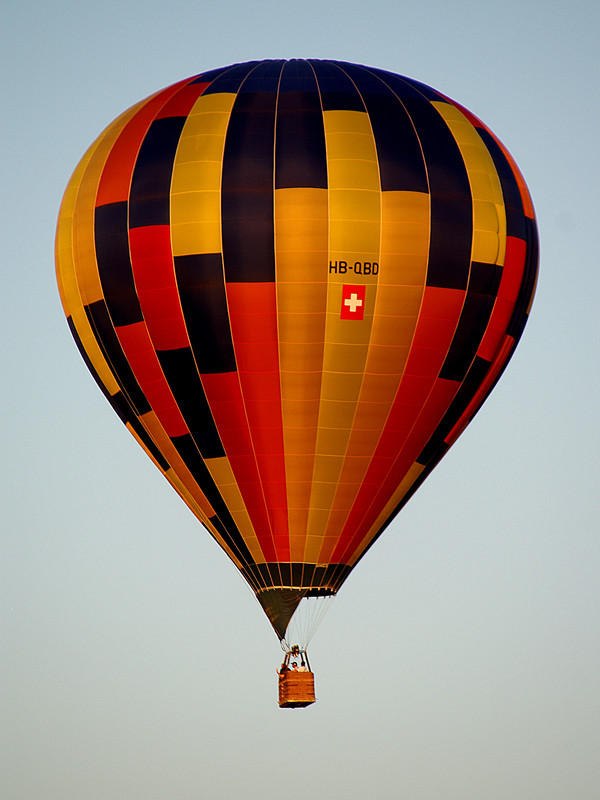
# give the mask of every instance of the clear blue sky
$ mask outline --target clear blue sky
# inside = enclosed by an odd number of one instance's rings
[[[597,2],[391,2],[189,2],[7,0],[2,27],[2,401],[1,706],[0,795],[7,800],[273,800],[285,795],[353,800],[597,800],[600,782],[599,371],[599,53],[600,7]],[[508,146],[528,180],[538,215],[542,252],[539,288],[529,325],[503,379],[471,427],[345,584],[310,647],[320,701],[302,712],[277,709],[275,669],[282,652],[257,602],[235,570],[122,427],[91,379],[70,337],[54,286],[53,243],[57,211],[66,182],[86,147],[119,112],[159,88],[200,71],[254,57],[334,57],[389,69],[434,85],[479,115]]]

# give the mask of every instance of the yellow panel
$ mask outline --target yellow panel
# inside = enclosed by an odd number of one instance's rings
[[[363,378],[362,372],[358,373],[328,372],[324,370],[323,378],[322,398],[326,400],[341,401],[346,401],[351,400],[359,394]]]
[[[322,399],[320,409],[319,424],[319,428],[338,428],[343,429],[348,433],[353,423],[356,406],[356,401],[352,399],[344,402]]]
[[[305,218],[307,219],[290,219],[276,220],[275,233],[278,244],[278,250],[283,251],[294,252],[298,251],[305,252],[315,252],[319,244],[327,234],[327,220]],[[288,279],[292,280],[300,278],[302,274],[296,271],[294,275]],[[324,248],[319,251],[325,259],[328,251]]]
[[[433,104],[444,118],[459,146],[469,178],[473,200],[473,237],[472,260],[503,265],[505,256],[506,236],[506,217],[501,186],[493,161],[477,131],[456,107],[448,103],[434,102]]]
[[[177,220],[177,224],[194,223],[198,220],[220,224],[221,216],[221,200],[220,191],[218,190],[185,192],[171,195],[171,211],[172,219]]]
[[[203,511],[207,517],[214,516],[214,510],[188,469],[160,422],[154,411],[149,411],[138,418],[152,440],[171,468],[176,474],[188,493],[192,496],[194,500]]]
[[[318,561],[322,542],[322,535],[307,535],[304,553],[304,560],[309,563],[314,563]],[[320,516],[325,512],[313,512],[314,525],[316,526],[317,531],[321,531],[323,527],[319,527]]]
[[[387,191],[382,193],[382,213],[383,223],[382,240],[385,241],[388,233],[387,226],[393,223],[423,225],[429,226],[430,204],[430,195],[425,193],[410,191]]]
[[[186,164],[193,162],[213,162],[222,163],[226,126],[225,122],[229,115],[219,115],[218,133],[206,133],[200,128],[204,124],[216,122],[215,115],[199,115],[187,118],[179,145],[175,163]],[[199,135],[193,135],[188,131],[185,135],[185,127],[192,127],[202,130]],[[177,191],[179,187],[175,184],[173,188]]]
[[[360,394],[367,355],[377,291],[377,271],[371,265],[380,262],[381,215],[381,194],[378,162],[369,117],[365,112],[327,111],[323,114],[325,131],[329,194],[329,260],[337,269],[328,272],[327,312],[325,325],[322,386],[312,490],[307,532],[323,536],[326,532],[328,513],[342,468]],[[344,320],[340,319],[344,286],[348,284],[366,285],[364,316],[361,320]],[[318,543],[310,538],[304,554],[305,558],[315,558]],[[369,266],[368,272],[362,267],[366,262]]]
[[[229,461],[226,457],[206,459],[205,463],[222,497],[231,513],[232,517],[246,544],[255,558],[264,564],[265,558],[259,544],[235,477]]]
[[[347,564],[354,565],[371,541],[396,507],[401,501],[426,467],[415,462],[409,470],[402,482],[388,502],[383,510],[376,520],[363,540],[347,560]]]
[[[347,442],[347,434],[345,430],[320,427],[319,432],[319,447],[321,454],[328,455],[344,456]]]
[[[277,286],[278,314],[310,314],[308,321],[312,323],[314,319],[321,322],[321,330],[324,322],[322,311],[315,313],[317,309],[322,309],[327,295],[327,284],[325,280],[318,282],[285,283],[280,281]],[[280,340],[285,339],[280,333]]]
[[[286,438],[286,458],[289,458],[291,473],[286,473],[286,481],[290,480],[289,475],[305,475],[304,470],[308,468],[308,462],[301,459],[300,456],[314,458],[314,440],[316,436],[316,427],[312,428],[307,426],[295,428],[287,427],[285,432]],[[294,469],[298,470],[297,474]]]
[[[369,190],[373,190],[373,180],[372,153],[370,153],[369,158],[364,160],[340,158],[334,159],[330,158],[328,167],[329,181],[340,189],[344,189],[352,191],[360,190],[364,189]]]
[[[219,112],[230,112],[237,95],[234,93],[213,93],[211,94],[201,95],[195,103],[190,112],[189,116]]]
[[[330,221],[337,224],[341,221],[363,222],[368,221],[378,225],[381,216],[380,211],[381,198],[379,192],[375,190],[368,190],[338,189],[330,187]],[[377,230],[377,245],[376,252],[379,253],[379,230]],[[376,165],[371,164],[371,170],[376,169]]]
[[[174,162],[171,189],[171,234],[174,256],[221,252],[221,185],[222,163],[226,131],[235,94],[218,94],[199,97],[185,123]]]
[[[406,313],[410,307],[399,305],[398,316],[377,314],[373,326],[372,343],[377,345],[404,346],[408,348],[411,344],[421,303],[413,305],[412,314]],[[380,287],[378,295],[385,295],[387,287]]]
[[[213,221],[198,221],[188,224],[171,224],[171,230],[173,250],[175,256],[209,253],[220,253],[222,248],[221,231],[221,226]]]
[[[323,345],[323,341],[309,342],[293,342],[282,340],[281,332],[279,345],[280,355],[280,370],[290,372],[321,371]]]
[[[103,295],[98,277],[93,242],[93,209],[84,216],[75,211],[82,198],[90,196],[90,189],[82,190],[82,184],[91,179],[93,187],[92,209],[95,201],[95,194],[108,149],[112,146],[122,127],[143,104],[139,103],[120,116],[90,147],[76,168],[65,191],[59,215],[56,240],[56,268],[61,298],[66,313],[71,315],[73,323],[91,364],[109,393],[114,396],[119,390],[119,386],[97,342],[84,310],[84,303],[102,299]],[[91,267],[81,263],[83,235],[89,237],[89,245],[83,249],[91,260]],[[74,228],[83,222],[84,228]],[[85,299],[81,295],[82,287],[85,293]]]
[[[380,227],[379,220],[357,219],[350,216],[342,217],[344,210],[340,208],[340,217],[336,220],[336,224],[330,226],[330,257],[331,261],[345,259],[349,264],[353,264],[357,261],[379,261],[379,239]],[[374,277],[361,276],[360,282],[374,282]],[[351,275],[346,274],[345,282],[349,282]],[[350,214],[352,209],[347,209],[346,213]],[[376,239],[377,246],[373,247]],[[336,204],[339,209],[340,204]]]
[[[193,161],[185,162],[181,161],[177,179],[177,192],[190,192],[197,191],[199,187],[219,187],[222,168],[221,159],[212,161]]]
[[[327,510],[331,507],[338,479],[339,473],[343,464],[343,456],[317,454],[315,457],[312,492],[311,497],[311,517],[313,509]],[[325,526],[319,531],[323,536]],[[315,529],[311,530],[314,534]]]
[[[356,372],[361,364],[361,359],[364,360],[368,351],[368,345],[364,344],[349,344],[336,342],[328,340],[326,344],[327,366],[330,369],[335,369],[342,372]],[[354,325],[354,322],[348,321],[350,325]]]
[[[344,521],[342,510],[346,508],[346,516],[353,505],[370,463],[367,457],[376,445],[379,433],[384,428],[406,365],[420,310],[426,280],[430,224],[430,197],[422,192],[382,192],[382,247],[377,292],[374,304],[372,330],[360,393],[356,408],[352,431],[348,439],[345,462],[339,476],[339,481],[334,500],[336,514],[332,515],[325,533],[333,536],[343,527]],[[324,548],[320,558],[325,558],[330,554]],[[365,430],[371,435],[365,437]]]
[[[318,399],[320,395],[321,385],[321,370],[317,372],[286,372],[281,374],[282,394],[282,398],[298,401],[312,401]],[[290,427],[291,421],[284,421],[284,427]],[[302,413],[307,413],[305,408]]]
[[[97,141],[86,170],[81,182],[73,212],[73,248],[77,282],[83,304],[88,305],[104,298],[97,266],[94,235],[95,215],[95,202],[100,179],[108,156],[124,126],[137,111],[140,104],[137,105],[116,120]]]
[[[72,311],[72,322],[78,334],[85,352],[101,381],[111,396],[115,395],[120,391],[120,387],[116,379],[99,346],[84,309],[81,305]]]
[[[293,562],[303,559],[317,429],[325,328],[325,307],[327,292],[328,246],[328,196],[326,190],[309,188],[276,189],[274,204],[276,270],[277,281],[278,332],[280,343],[280,372],[282,399],[282,413],[286,479],[290,488],[288,495],[288,522],[290,534],[290,557]]]

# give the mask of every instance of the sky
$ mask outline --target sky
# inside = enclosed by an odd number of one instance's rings
[[[507,0],[502,4],[445,0],[367,2],[189,2],[5,0],[2,15],[2,178],[1,249],[2,445],[0,589],[0,795],[7,800],[272,800],[286,796],[354,800],[597,800],[600,780],[600,512],[598,477],[600,348],[598,242],[600,7],[595,0]],[[279,710],[275,669],[281,659],[280,645],[248,586],[125,430],[96,387],[70,337],[55,286],[53,255],[56,216],[67,180],[86,148],[122,110],[175,80],[239,61],[280,57],[336,58],[399,72],[433,86],[472,110],[501,138],[518,162],[533,196],[542,244],[539,285],[529,324],[502,380],[468,429],[345,583],[310,645],[318,702],[305,710]]]

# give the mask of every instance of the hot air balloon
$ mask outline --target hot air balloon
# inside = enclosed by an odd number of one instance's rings
[[[293,650],[304,661],[306,643],[291,642],[288,625],[312,599],[333,597],[358,562],[463,431],[499,379],[525,327],[534,293],[538,256],[535,214],[525,182],[506,148],[480,120],[453,100],[420,82],[382,70],[337,60],[258,60],[213,70],[172,84],[121,114],[90,147],[68,183],[58,219],[56,258],[60,294],[71,331],[91,373],[122,421],[253,589],[289,657]],[[304,704],[294,697],[280,703],[293,707]]]

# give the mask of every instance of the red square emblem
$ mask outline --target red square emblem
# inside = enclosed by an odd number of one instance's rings
[[[340,317],[342,319],[362,320],[364,316],[366,289],[366,285],[343,285],[342,294],[342,301]]]

